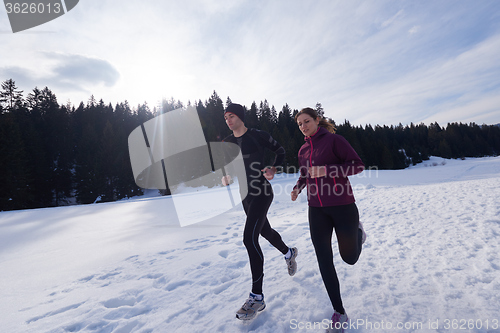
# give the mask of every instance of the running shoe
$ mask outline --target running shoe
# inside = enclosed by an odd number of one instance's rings
[[[367,236],[365,231],[364,230],[363,225],[360,221],[359,223],[359,229],[361,230],[362,234],[362,244],[364,244],[366,240]]]
[[[330,333],[344,333],[346,328],[348,327],[348,318],[347,314],[340,314],[339,312],[335,311],[334,312],[331,319],[331,323],[329,329],[325,332]]]
[[[290,248],[291,253],[292,253],[289,259],[285,259],[288,269],[288,272],[290,276],[292,276],[296,273],[297,269],[297,264],[295,258],[297,257],[298,253],[298,249],[294,247],[295,248]]]
[[[262,300],[257,300],[257,295],[250,292],[249,298],[245,302],[242,307],[238,310],[236,314],[236,318],[242,320],[250,320],[256,317],[257,313],[265,309],[264,297],[262,294]]]

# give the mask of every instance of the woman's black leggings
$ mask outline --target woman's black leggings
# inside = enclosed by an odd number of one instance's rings
[[[334,229],[337,237],[340,255],[345,262],[351,265],[356,263],[360,255],[362,247],[362,233],[359,227],[359,213],[356,205],[353,203],[348,205],[324,207],[309,207],[309,221],[311,237],[315,250],[321,274],[326,288],[332,304],[335,310],[340,313],[345,313],[342,302],[340,292],[340,285],[333,262],[332,237]]]
[[[252,276],[252,292],[256,294],[262,294],[264,256],[259,243],[259,234],[265,238],[276,248],[285,255],[288,251],[288,248],[283,241],[279,233],[272,228],[266,216],[273,199],[273,194],[262,190],[258,195],[248,195],[242,203],[247,217],[243,237],[243,242],[247,250],[249,257]]]

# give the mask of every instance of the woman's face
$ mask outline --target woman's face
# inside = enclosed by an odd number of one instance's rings
[[[310,136],[314,134],[315,134],[318,129],[319,123],[319,116],[316,120],[306,113],[301,113],[297,118],[297,123],[300,129],[304,136]]]

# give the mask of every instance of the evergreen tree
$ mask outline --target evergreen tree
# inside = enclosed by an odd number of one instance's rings
[[[323,117],[324,117],[324,110],[321,103],[317,102],[315,108],[316,113],[317,111],[318,116]]]
[[[250,128],[253,128],[258,127],[258,121],[259,123],[258,116],[258,108],[256,102],[254,101],[251,106],[249,110],[245,113],[245,125]]]
[[[33,199],[32,193],[30,189],[31,174],[28,165],[28,160],[24,148],[24,144],[21,131],[13,113],[7,113],[5,114],[0,114],[0,200],[0,211],[19,209],[30,208],[30,204]]]
[[[96,147],[98,147],[100,142],[96,128],[91,122],[84,122],[82,125],[82,136],[77,140],[75,150],[75,195],[78,202],[81,203],[86,204],[95,202],[101,195],[102,178],[100,172],[96,152]],[[86,107],[83,115],[85,118],[89,115],[85,114],[91,111]]]
[[[11,79],[5,81],[1,83],[0,100],[0,104],[3,110],[11,111],[22,106],[23,102],[23,98],[22,93],[23,91],[18,90],[15,84],[15,81]]]
[[[270,118],[271,126],[274,127],[276,126],[278,119],[277,112],[274,106],[274,104],[271,108],[270,113]]]
[[[271,108],[270,108],[267,100],[264,100],[264,102],[261,101],[258,112],[259,118],[259,125],[260,129],[266,131],[266,132],[270,132],[273,123],[271,113]]]
[[[99,193],[102,201],[105,202],[115,201],[118,197],[116,190],[116,183],[119,176],[116,171],[117,163],[115,133],[114,134],[113,124],[108,120],[99,139],[100,143],[98,147],[97,166],[100,172],[101,191]]]
[[[442,139],[439,145],[438,152],[439,150],[439,154],[438,156],[445,158],[452,158],[452,151],[449,145],[445,139]]]
[[[71,194],[72,172],[71,172],[73,165],[72,142],[69,115],[68,110],[64,107],[60,107],[56,97],[47,86],[41,92],[40,103],[39,107],[42,115],[44,141],[46,156],[46,173],[48,189],[52,194],[52,204],[56,206],[66,202]]]
[[[214,91],[212,95],[207,102],[205,106],[209,128],[208,129],[209,136],[208,137],[209,141],[220,141],[230,134],[224,119],[224,107],[223,102],[216,92]]]
[[[137,186],[135,182],[130,160],[128,145],[128,136],[132,131],[145,122],[153,118],[153,114],[146,105],[140,106],[136,113],[131,110],[127,102],[115,105],[114,119],[113,124],[115,124],[113,129],[115,136],[115,171],[117,175],[115,182],[115,191],[118,199],[132,197],[143,193],[142,189]]]

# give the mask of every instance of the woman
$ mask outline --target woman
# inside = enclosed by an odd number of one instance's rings
[[[276,172],[276,167],[283,162],[285,155],[285,149],[266,132],[254,129],[248,129],[244,123],[244,108],[238,104],[230,104],[225,111],[224,117],[227,125],[233,133],[223,140],[236,144],[240,147],[245,167],[248,194],[243,198],[242,203],[247,216],[243,236],[243,241],[248,253],[252,276],[252,290],[249,297],[242,307],[236,313],[237,319],[246,320],[254,318],[258,312],[264,310],[265,306],[264,297],[262,290],[264,257],[258,241],[259,235],[263,236],[277,249],[284,254],[289,275],[293,276],[297,270],[296,257],[298,252],[296,248],[290,248],[283,242],[279,233],[272,228],[267,218],[267,213],[273,199],[272,185],[267,181],[273,179]],[[264,149],[269,149],[277,155],[271,168],[264,168]],[[228,185],[230,181],[230,175],[222,178],[223,185]]]
[[[331,241],[334,229],[337,237],[340,255],[345,262],[351,265],[357,263],[366,236],[359,221],[358,211],[349,181],[347,177],[362,172],[364,168],[364,164],[351,146],[343,137],[336,135],[334,126],[318,116],[315,110],[310,108],[304,108],[295,116],[295,120],[304,136],[306,142],[299,151],[300,177],[291,194],[291,199],[295,201],[300,192],[307,186],[310,232],[322,278],[334,309],[332,320],[332,328],[338,328],[334,331],[342,332],[342,326],[346,327],[348,318],[342,303],[340,292],[340,286],[333,262],[333,253]]]

